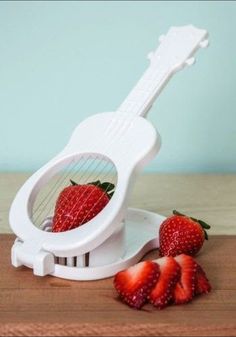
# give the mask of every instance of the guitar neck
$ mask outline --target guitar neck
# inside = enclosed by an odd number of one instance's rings
[[[201,47],[206,47],[208,44],[207,35],[207,31],[195,27],[191,25],[180,27],[171,27],[165,36],[159,37],[160,44],[156,50],[150,54],[150,65],[136,85],[118,109],[118,111],[140,116],[145,116],[160,93],[168,81],[175,72],[181,69],[186,65],[192,65],[194,62],[193,54]]]
[[[155,100],[161,92],[165,85],[172,76],[173,72],[170,68],[164,67],[158,67],[150,66],[145,72],[138,82],[118,109],[117,111],[131,113],[129,114],[140,116],[146,116],[147,112],[149,111]]]

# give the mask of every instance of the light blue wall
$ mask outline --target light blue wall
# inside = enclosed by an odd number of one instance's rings
[[[67,141],[74,127],[86,117],[98,112],[115,110],[147,66],[146,54],[156,47],[159,35],[166,32],[171,25],[183,25],[192,23],[209,31],[211,44],[208,49],[198,52],[196,65],[178,73],[166,87],[149,116],[160,132],[163,144],[159,155],[147,169],[154,171],[169,172],[236,172],[236,99],[235,86],[236,64],[236,2],[217,2],[165,2],[132,1],[110,2],[0,2],[0,171],[33,170],[39,167],[60,150]]]

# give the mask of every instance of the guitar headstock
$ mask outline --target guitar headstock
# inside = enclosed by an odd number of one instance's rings
[[[148,57],[153,67],[163,66],[163,63],[170,69],[174,71],[180,69],[186,65],[190,65],[194,63],[195,60],[193,56],[197,49],[207,47],[209,43],[207,39],[208,34],[206,30],[199,29],[191,25],[180,27],[171,27],[166,35],[161,35],[159,39],[160,43],[157,49],[153,52],[149,53]]]

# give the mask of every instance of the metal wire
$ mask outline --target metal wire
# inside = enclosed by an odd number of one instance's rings
[[[52,187],[52,188],[49,192],[39,204],[39,206],[38,204],[35,210],[34,208],[34,214],[36,214],[41,205],[42,205],[47,198],[49,198],[50,194],[53,193],[58,184],[60,184],[63,179],[63,175],[61,176],[57,179],[55,183]],[[68,166],[68,168],[70,164],[71,165],[74,161],[74,159],[72,159],[72,160]],[[73,166],[75,166],[79,163],[75,162],[77,163]],[[73,167],[72,168],[73,170]]]
[[[82,220],[81,223],[83,224],[87,222],[84,222],[90,213],[96,206],[102,198],[107,192],[112,184],[113,183],[109,183],[107,187],[104,191],[103,193],[98,200],[97,200],[89,211]],[[81,208],[82,208],[89,198],[93,192],[91,192],[88,197],[80,207]],[[106,177],[102,178],[105,179],[105,178]],[[68,231],[70,228],[69,226],[69,228]]]
[[[91,173],[87,176],[87,173],[85,173],[80,177],[80,181],[82,181],[82,177],[83,179],[86,174],[86,178],[84,184],[88,183],[92,178],[94,175],[94,172],[99,168],[99,172],[95,178],[92,179],[98,180],[104,171],[111,163],[112,162],[107,161],[106,160],[105,165],[101,166],[104,162],[104,160],[100,159],[96,164]],[[40,218],[42,217],[43,219],[42,220],[50,214],[54,207],[52,207],[51,203],[48,203],[46,206],[37,217],[35,220],[35,222]],[[72,179],[78,172],[75,172],[70,178]],[[90,163],[89,167],[91,167],[91,165],[95,163],[94,159],[92,163]],[[100,166],[102,168],[100,170]],[[81,198],[83,197],[81,194]],[[88,162],[88,161],[89,160],[85,161]],[[82,164],[81,168],[83,166]],[[86,191],[83,192],[86,193]]]
[[[40,212],[40,207],[46,204],[47,205],[48,205],[48,201],[58,189],[62,186],[70,175],[70,173],[66,173],[66,171],[62,176],[58,178],[58,179],[49,192],[40,203],[34,211],[34,221],[36,222],[42,213],[45,209],[43,206]],[[78,166],[79,161],[76,161],[75,165],[71,168],[74,169]],[[37,216],[35,218],[35,214],[38,212]],[[80,169],[84,166],[82,164]],[[71,163],[67,166],[69,167]],[[74,161],[74,160],[75,159],[71,160]]]
[[[100,177],[101,173],[105,168],[105,167],[111,163],[107,162],[106,163],[106,164],[99,173],[96,177],[97,178],[92,178],[96,180],[97,179]],[[87,177],[87,182],[86,180],[85,184],[88,183],[93,176],[94,174],[94,169],[91,174]],[[85,188],[84,193],[83,192],[80,197],[77,201],[78,202],[82,199],[84,194],[85,192],[86,194],[87,189],[86,190]],[[96,166],[98,168],[104,161],[101,160],[101,162],[100,160]],[[50,213],[53,209],[54,208],[50,208]],[[68,199],[67,200],[68,202]]]
[[[34,215],[36,214],[39,209],[40,205],[41,207],[43,203],[44,204],[48,205],[48,201],[50,197],[58,191],[68,179],[70,176],[70,179],[73,179],[77,173],[78,172],[74,173],[71,177],[71,173],[70,172],[68,173],[65,172],[62,176],[63,179],[56,184],[56,189],[54,184],[53,193],[51,189],[49,192],[37,208],[38,209],[34,210]],[[90,160],[95,159],[94,160],[95,162],[96,158],[94,159],[93,156],[89,156],[86,160],[87,161],[83,162],[80,168],[77,167],[81,160],[80,161],[76,161],[76,163],[72,169],[75,170],[75,167],[77,171],[82,170],[82,169]],[[38,220],[45,208],[42,208],[41,210],[35,218],[34,216],[34,220],[35,222]],[[92,163],[92,161],[89,166],[90,167]],[[47,205],[46,208],[47,210]],[[83,156],[82,157],[83,159]],[[74,159],[73,160],[74,162]],[[60,181],[60,178],[59,179]]]

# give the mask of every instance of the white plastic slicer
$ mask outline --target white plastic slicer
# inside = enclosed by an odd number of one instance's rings
[[[190,25],[181,27],[171,27],[166,35],[160,37],[160,43],[157,49],[148,55],[150,63],[148,68],[125,100],[115,112],[99,113],[84,120],[74,131],[69,142],[64,149],[28,179],[18,192],[11,206],[9,218],[10,225],[17,237],[12,248],[12,263],[16,268],[23,265],[33,269],[35,275],[43,276],[48,274],[66,279],[81,280],[91,280],[109,277],[140,260],[147,252],[158,247],[158,228],[164,217],[154,213],[138,209],[131,209],[127,207],[128,198],[136,175],[158,153],[161,143],[159,134],[151,123],[145,118],[154,101],[170,78],[176,71],[194,63],[194,54],[201,47],[206,47],[208,43],[207,36],[207,31]],[[115,184],[115,192],[106,207],[96,216],[91,220],[75,229],[59,233],[51,232],[52,220],[56,199],[61,190],[69,184],[69,180],[74,176],[80,184],[89,183],[91,179],[108,180]]]

